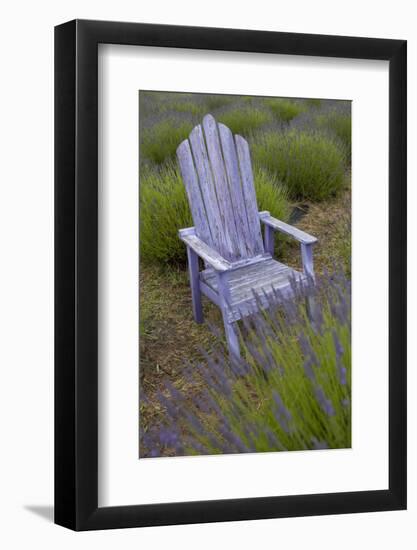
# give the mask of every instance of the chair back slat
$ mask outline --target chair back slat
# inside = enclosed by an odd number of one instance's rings
[[[224,162],[228,180],[232,203],[232,208],[236,226],[240,240],[243,258],[252,257],[263,252],[262,238],[258,241],[256,229],[253,226],[254,223],[260,225],[257,217],[249,222],[247,210],[247,202],[245,199],[240,167],[233,135],[229,128],[220,123],[219,125],[219,131],[223,154]],[[250,200],[255,201],[254,205],[257,210],[256,197],[254,192]]]
[[[248,142],[242,137],[236,134],[235,140],[240,169],[241,181],[245,207],[248,219],[248,223],[251,228],[253,241],[254,241],[254,255],[264,253],[264,248],[256,196]]]
[[[216,246],[212,238],[210,224],[204,204],[204,199],[202,195],[199,183],[199,179],[192,157],[190,145],[189,141],[185,139],[177,150],[177,155],[181,169],[182,175],[185,185],[191,212],[198,237],[211,247]]]
[[[216,250],[228,261],[236,262],[264,253],[264,248],[262,238],[248,144],[241,136],[235,136],[235,141],[230,130],[222,124],[218,124],[211,115],[205,115],[202,124],[195,127],[187,140],[183,141],[178,148],[177,155],[197,234],[201,239]]]

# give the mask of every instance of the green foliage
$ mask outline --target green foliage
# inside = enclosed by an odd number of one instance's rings
[[[218,121],[224,124],[235,134],[246,136],[263,125],[271,121],[271,117],[269,113],[260,109],[250,108],[243,108],[229,111],[217,117]]]
[[[209,95],[205,97],[204,101],[206,106],[209,111],[218,109],[230,104],[233,100],[233,97],[232,97],[225,95]]]
[[[159,169],[143,169],[140,179],[140,261],[151,263],[168,264],[185,264],[186,258],[186,248],[178,236],[178,229],[192,226],[193,223],[183,182],[178,168],[172,162],[167,165]],[[269,210],[272,215],[284,221],[288,219],[289,209],[286,190],[275,177],[270,174],[264,169],[255,166],[254,173],[254,182],[260,210]]]
[[[290,197],[299,200],[322,200],[336,193],[343,186],[344,170],[344,155],[335,142],[319,133],[311,133],[291,130],[286,132],[265,134],[252,145],[252,151],[253,159],[259,164],[266,167],[270,172],[276,174],[279,179],[287,186]]]
[[[183,124],[174,120],[170,121],[164,121],[144,130],[141,142],[140,152],[142,158],[149,160],[156,164],[161,164],[165,161],[174,158],[177,147],[183,140],[187,138],[193,127],[192,123],[183,122]]]
[[[320,108],[322,104],[322,100],[317,98],[308,98],[303,100],[309,107],[316,108]]]
[[[338,113],[336,109],[325,114],[317,115],[316,122],[319,127],[327,128],[334,132],[337,137],[339,138],[346,148],[346,154],[350,163],[352,133],[351,122],[351,115]]]
[[[185,263],[185,247],[178,237],[178,229],[193,226],[183,182],[179,172],[174,164],[169,163],[159,171],[152,169],[144,169],[140,179],[140,210],[139,214],[140,226],[140,259],[145,262],[172,263]]]
[[[188,113],[196,117],[201,117],[205,112],[205,107],[203,104],[193,101],[180,101],[172,103],[165,106],[166,110],[170,110],[182,113]]]
[[[276,98],[272,99],[268,99],[267,104],[275,116],[280,120],[287,123],[304,111],[305,109],[301,103],[296,103],[292,101],[285,99]]]
[[[282,221],[287,221],[290,213],[290,208],[288,200],[288,192],[284,185],[280,182],[276,176],[259,166],[255,165],[253,169],[254,183],[258,207],[259,211],[266,210],[270,211],[271,215]]]

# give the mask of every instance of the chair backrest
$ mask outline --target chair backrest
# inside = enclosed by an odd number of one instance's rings
[[[207,244],[216,250],[227,260],[233,262],[256,256],[264,252],[249,150],[247,141],[239,135],[233,136],[229,128],[218,122],[209,114],[204,117],[202,124],[195,127],[188,138],[181,143],[177,150],[177,155],[183,180],[185,185],[197,235]]]

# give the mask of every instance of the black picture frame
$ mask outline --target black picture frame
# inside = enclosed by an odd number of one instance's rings
[[[76,530],[86,530],[269,518],[395,510],[406,509],[406,112],[406,41],[214,28],[205,28],[97,21],[74,20],[55,27],[55,523]],[[174,503],[110,507],[98,507],[98,287],[98,43],[150,46],[380,60],[389,60],[389,489],[383,490]]]

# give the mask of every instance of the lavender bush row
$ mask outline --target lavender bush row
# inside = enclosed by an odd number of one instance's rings
[[[350,283],[342,272],[320,277],[314,289],[295,288],[299,300],[278,304],[279,296],[272,297],[268,310],[246,318],[241,326],[242,361],[230,362],[226,349],[209,354],[203,353],[206,360],[197,366],[189,366],[187,370],[188,383],[203,388],[194,395],[188,395],[169,383],[158,397],[167,421],[141,435],[142,456],[209,454],[300,450],[351,447],[351,376]],[[304,297],[308,291],[313,308],[314,322],[307,316]]]

